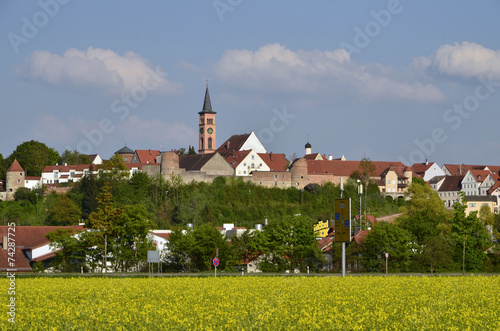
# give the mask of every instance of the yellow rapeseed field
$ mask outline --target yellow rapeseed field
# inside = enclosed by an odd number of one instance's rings
[[[500,326],[500,276],[445,277],[387,277],[371,276],[349,277],[259,277],[242,276],[229,277],[99,278],[16,278],[15,311],[16,315],[15,324],[8,322],[7,305],[0,323],[0,330],[218,330],[222,329],[237,330],[441,330],[498,330]],[[3,277],[0,281],[4,303],[10,299],[7,291],[10,282]]]

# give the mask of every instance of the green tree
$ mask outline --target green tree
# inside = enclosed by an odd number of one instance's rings
[[[70,151],[66,149],[61,155],[60,160],[61,163],[71,165],[88,164],[92,163],[90,159],[87,155],[79,153],[77,150]]]
[[[88,219],[89,215],[97,210],[98,202],[99,188],[95,177],[92,173],[93,169],[92,164],[89,168],[89,174],[83,177],[79,183],[76,189],[80,191],[83,196],[81,201],[82,217],[84,220]]]
[[[109,185],[105,185],[102,189],[99,198],[97,210],[90,215],[87,222],[90,228],[94,229],[96,236],[102,240],[103,244],[103,259],[102,264],[106,275],[107,272],[108,239],[108,238],[115,227],[119,218],[121,217],[124,212],[122,208],[115,208],[113,205],[113,201],[111,192],[111,188]]]
[[[124,207],[123,213],[117,218],[112,231],[112,236],[110,239],[110,251],[113,255],[113,262],[117,270],[127,271],[133,266],[136,271],[140,270],[140,262],[146,262],[147,255],[147,251],[154,248],[153,244],[148,236],[150,225],[145,208],[141,205],[129,205]]]
[[[0,179],[5,179],[6,177],[6,161],[1,153],[0,154]]]
[[[404,272],[409,271],[410,262],[415,253],[417,247],[414,240],[409,232],[391,223],[381,222],[375,225],[364,241],[361,253],[362,255],[362,262],[366,269],[370,271],[385,271],[385,253],[389,253],[389,270],[396,272]]]
[[[77,271],[78,268],[85,259],[85,252],[82,247],[73,230],[74,229],[67,228],[65,229],[56,229],[56,231],[50,232],[46,235],[47,239],[51,241],[50,248],[57,250],[56,257],[54,261],[55,265],[63,272]],[[80,231],[76,232],[80,234]]]
[[[453,244],[448,237],[443,235],[438,236],[430,237],[425,240],[424,244],[420,253],[416,258],[427,267],[432,275],[436,269],[443,268],[445,269],[450,267],[453,263]]]
[[[44,144],[34,140],[25,142],[17,146],[16,148],[8,158],[8,164],[11,165],[15,158],[25,171],[27,176],[41,176],[41,173],[45,166],[50,165],[54,165],[61,161],[58,152],[53,149],[48,147]]]
[[[194,146],[189,145],[189,146],[188,150],[187,155],[193,155],[197,154],[195,149]]]
[[[308,218],[301,216],[296,217],[288,216],[271,222],[264,229],[261,235],[256,238],[264,254],[265,253],[263,262],[258,266],[264,271],[282,271],[286,269],[294,270],[298,268],[303,271],[309,266],[316,269],[321,261],[321,253],[317,245],[313,228],[312,223]]]
[[[165,260],[167,269],[177,272],[196,271],[194,264],[191,257],[193,256],[193,250],[196,244],[193,232],[189,227],[185,232],[181,229],[174,230],[171,234],[168,244],[168,255],[166,255]]]
[[[401,208],[402,214],[397,220],[397,224],[412,234],[416,239],[417,243],[421,245],[430,237],[437,236],[446,230],[449,214],[438,194],[429,186],[424,186],[412,183],[409,187],[405,197],[412,198],[407,206]]]
[[[65,194],[60,194],[56,200],[49,209],[49,215],[47,219],[48,224],[58,226],[77,225],[81,217],[81,212],[71,199]]]
[[[101,169],[105,171],[101,174],[105,179],[105,180],[114,182],[129,178],[129,170],[124,161],[122,155],[118,154],[114,154],[109,160],[104,161]]]
[[[476,271],[483,270],[486,258],[486,254],[483,252],[492,245],[488,241],[488,235],[481,222],[477,216],[477,212],[472,212],[466,215],[467,202],[464,193],[460,192],[461,198],[461,202],[456,202],[454,205],[455,212],[452,221],[452,230],[457,239],[458,245],[461,249],[462,274],[464,275],[466,270]]]

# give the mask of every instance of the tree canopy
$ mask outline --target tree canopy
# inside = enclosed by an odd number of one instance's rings
[[[15,159],[16,159],[25,171],[27,176],[40,176],[43,169],[48,165],[54,165],[61,161],[58,152],[53,149],[48,147],[43,143],[33,140],[30,141],[25,142],[17,146],[16,148],[8,158],[9,167]]]

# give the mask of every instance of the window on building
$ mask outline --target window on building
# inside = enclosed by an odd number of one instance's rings
[[[274,178],[277,179],[278,177],[278,175],[274,175]]]
[[[474,208],[472,207],[476,207],[476,203],[471,203],[470,202],[469,207]]]
[[[254,163],[251,163],[251,168],[254,168]]]
[[[208,138],[208,149],[211,150],[212,148],[212,138]]]
[[[255,159],[255,155],[251,155],[251,159],[254,160]]]
[[[70,172],[70,177],[74,177],[75,175],[75,171],[73,170],[71,171]]]
[[[19,179],[17,179],[17,183],[20,183],[22,181]]]

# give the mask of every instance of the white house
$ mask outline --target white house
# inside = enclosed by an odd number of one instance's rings
[[[416,175],[421,178],[425,180],[423,181],[428,181],[437,176],[444,176],[445,172],[439,167],[437,163],[433,162],[429,162],[427,161],[424,163],[419,163],[413,164],[411,168]]]
[[[480,189],[479,191],[480,186],[489,174],[490,176],[490,171],[486,170],[468,170],[462,181],[462,190],[466,196],[476,196],[480,195]]]

